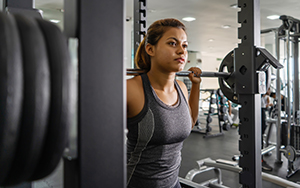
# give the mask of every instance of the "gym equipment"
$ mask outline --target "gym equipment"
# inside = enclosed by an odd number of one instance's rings
[[[296,153],[299,153],[299,147],[297,150],[297,143],[299,143],[299,136],[297,132],[297,128],[299,125],[299,121],[297,117],[297,113],[299,113],[299,52],[298,48],[299,44],[299,32],[300,34],[299,26],[300,20],[294,18],[286,15],[279,16],[282,21],[282,25],[277,28],[267,30],[264,32],[274,32],[275,36],[275,43],[277,59],[281,59],[280,54],[281,42],[279,41],[284,41],[284,45],[283,45],[286,61],[283,62],[287,68],[281,71],[277,69],[276,82],[276,100],[277,104],[273,110],[275,112],[277,128],[276,157],[276,163],[282,164],[281,153],[284,153],[284,155],[288,160],[288,169],[287,176],[288,178],[297,172],[300,166],[299,161]],[[295,71],[292,74],[291,70],[291,65]],[[287,74],[286,78],[279,75]],[[281,100],[281,95],[283,95],[285,99]],[[290,76],[293,75],[293,78]],[[284,105],[281,103],[284,102]]]
[[[220,112],[223,113],[224,113],[228,110],[226,106],[221,106],[220,108]]]
[[[12,18],[16,20],[17,26],[20,34],[23,58],[24,90],[23,94],[22,115],[20,123],[19,135],[17,148],[13,163],[8,176],[4,183],[5,186],[16,184],[28,179],[34,172],[40,158],[47,126],[50,100],[50,74],[47,50],[43,34],[40,30],[38,25],[35,19],[18,15],[12,16]]]
[[[230,77],[230,74],[225,72],[202,72],[200,76],[201,77],[213,77],[226,78]],[[144,73],[144,70],[138,69],[127,69],[127,75],[138,75]],[[183,76],[185,77],[189,76],[190,73],[192,73],[192,71],[181,71],[176,73],[176,76]]]
[[[33,175],[31,176],[30,180],[34,180],[42,178],[50,174],[56,167],[60,160],[68,141],[69,132],[69,128],[73,114],[75,111],[71,109],[75,102],[75,98],[73,93],[75,85],[72,81],[74,77],[74,73],[72,70],[68,48],[65,37],[62,34],[59,28],[50,22],[40,19],[36,19],[43,33],[46,43],[49,56],[49,61],[51,76],[51,99],[49,119],[45,141],[39,164]]]
[[[209,113],[214,113],[215,109],[216,108],[210,107],[209,109]]]
[[[228,120],[228,118],[226,114],[223,114],[219,115],[219,117],[220,121],[224,121]]]
[[[226,113],[227,111],[227,107],[222,105],[221,103],[222,100],[224,104],[228,101],[224,98],[224,95],[219,95],[223,93],[221,92],[219,88],[218,90],[201,90],[203,91],[210,92],[209,102],[209,108],[206,120],[206,127],[205,131],[200,130],[203,129],[198,125],[191,131],[193,132],[202,133],[200,134],[205,134],[204,138],[214,137],[224,135],[223,130],[227,131],[230,130],[231,126],[231,125],[228,121],[228,117]],[[214,108],[212,108],[212,104],[216,104],[217,108],[218,121],[219,127],[219,132],[217,133],[210,133],[212,129],[210,125],[209,125],[212,121],[212,113],[214,112]]]
[[[217,99],[215,98],[211,98],[210,101],[211,104],[216,104],[217,103]]]
[[[221,105],[225,105],[227,102],[226,98],[225,97],[221,97],[220,102]]]
[[[224,122],[222,126],[223,130],[228,131],[229,131],[231,127],[230,123],[226,122]]]
[[[219,113],[219,107],[218,102],[219,104],[218,95],[218,94],[216,90],[203,90],[201,91],[210,92],[209,103],[209,108],[206,120],[206,127],[204,132],[201,127],[199,125],[195,126],[195,127],[192,131],[192,132],[196,132],[202,134],[206,134],[202,137],[206,138],[219,136],[223,135],[222,129],[223,131],[223,129],[220,123],[220,121],[218,118],[219,124],[219,133],[210,133],[212,130],[211,126],[209,125],[212,121],[212,116],[215,110],[216,109],[211,106],[216,104],[217,108],[217,112]]]
[[[8,174],[12,164],[17,145],[18,136],[19,136],[20,123],[23,95],[23,70],[22,59],[21,44],[16,23],[14,19],[9,15],[0,12],[0,82],[0,150],[0,183],[4,181]]]
[[[226,98],[236,104],[241,104],[241,108],[239,108],[239,120],[240,118],[239,133],[240,137],[239,144],[239,150],[241,154],[239,164],[242,170],[239,174],[240,182],[243,187],[262,187],[261,176],[261,167],[260,163],[261,159],[260,144],[256,144],[261,141],[261,131],[256,131],[261,129],[260,124],[257,120],[261,118],[259,111],[261,111],[260,105],[261,101],[260,93],[266,92],[269,79],[266,79],[266,71],[271,65],[277,69],[283,67],[273,56],[264,49],[258,47],[260,44],[260,18],[259,20],[260,10],[259,1],[250,1],[238,0],[237,6],[241,8],[238,14],[238,23],[242,24],[238,29],[238,38],[242,40],[235,49],[227,55],[225,59],[228,58],[226,65],[222,65],[222,61],[220,68],[221,70],[226,67],[228,71],[234,72],[235,78],[224,79],[223,83],[219,78],[219,84],[222,91]]]
[[[0,64],[1,68],[0,83],[1,114],[0,123],[0,186],[9,186],[18,184],[25,181],[30,181],[43,178],[49,175],[57,166],[67,145],[69,132],[69,126],[76,110],[70,109],[76,101],[73,92],[76,85],[72,80],[75,76],[72,70],[67,43],[65,38],[57,26],[50,22],[37,18],[29,17],[19,14],[7,14],[0,12],[0,36],[1,40],[0,49]]]
[[[213,160],[209,158],[204,158],[206,159],[199,160],[197,161],[198,167],[189,171],[185,177],[186,178],[179,178],[179,180],[182,186],[197,187],[221,187],[225,188],[227,187],[223,185],[222,178],[221,170],[225,170],[237,173],[241,173],[242,169],[238,164],[237,162],[230,161],[222,159]],[[262,180],[270,182],[279,186],[286,187],[300,187],[300,184],[295,183],[291,181],[286,180],[277,176],[272,175],[267,173],[261,172]],[[197,183],[193,181],[194,177],[198,175],[213,170],[214,170],[216,176],[206,181],[201,183]]]
[[[119,2],[111,1],[103,6],[103,1],[96,1],[90,2],[80,1],[78,4],[78,15],[76,15],[80,23],[76,29],[80,34],[79,38],[80,44],[79,54],[80,60],[85,62],[80,65],[80,75],[82,79],[80,83],[80,97],[81,95],[79,117],[80,121],[79,126],[80,133],[78,146],[80,146],[78,162],[81,165],[77,169],[80,173],[72,172],[80,178],[82,187],[92,187],[96,185],[114,183],[124,184],[124,168],[125,164],[124,155],[124,125],[124,120],[123,115],[125,110],[123,100],[124,95],[123,82],[123,57],[111,59],[109,67],[114,67],[114,71],[102,75],[98,71],[106,72],[108,66],[90,66],[95,64],[95,58],[91,57],[91,54],[98,54],[103,48],[95,49],[99,44],[99,39],[95,39],[92,34],[101,32],[107,38],[114,37],[118,41],[123,41],[121,32],[123,25],[123,7]],[[256,49],[258,36],[255,31],[259,31],[259,24],[254,22],[258,20],[256,16],[259,9],[259,1],[247,2],[239,0],[238,5],[241,9],[238,15],[238,21],[241,25],[238,35],[242,41],[238,48],[234,51],[234,65],[233,69],[235,80],[232,74],[227,79],[233,79],[234,81],[230,86],[227,93],[222,91],[228,99],[239,101],[242,105],[241,116],[242,124],[240,128],[241,139],[239,148],[243,156],[240,164],[243,170],[241,171],[240,180],[243,186],[251,187],[251,183],[260,186],[258,171],[256,163],[259,159],[257,155],[255,143],[258,137],[255,132],[257,125],[252,121],[256,119],[255,113],[258,99],[257,95],[265,86],[257,84],[262,80],[264,74],[257,74],[257,71],[264,71],[265,65],[269,65],[270,58],[266,58],[263,62],[256,58],[257,53]],[[99,110],[98,103],[94,105],[89,101],[95,102],[101,95],[94,96],[89,94],[95,91],[99,91],[97,85],[95,90],[83,91],[90,88],[81,83],[91,83],[113,73],[121,76],[115,76],[112,80],[116,88],[120,88],[120,90],[115,89],[108,93],[117,93],[115,98],[119,106],[114,103],[111,113],[104,113],[100,119],[94,112]],[[117,130],[106,132],[106,126],[99,126],[95,129],[94,125],[100,123],[107,124],[106,118],[102,118],[106,115],[117,114],[117,116],[112,124],[123,125]],[[116,138],[112,145],[120,145],[115,149],[119,152],[112,151],[106,148],[113,146],[105,146],[101,143],[95,142],[95,138],[105,136],[101,140],[107,141]],[[109,10],[113,9],[116,14],[108,20],[99,20],[105,10]],[[103,31],[103,25],[106,26],[105,22],[114,23],[114,29],[113,35],[106,35],[109,31]],[[112,171],[106,166],[107,161],[114,161],[114,166],[113,171],[119,171],[112,178],[105,175]],[[122,54],[122,46],[115,42],[110,41],[114,54]],[[95,152],[94,148],[101,150],[107,149],[106,157],[101,158]],[[103,56],[113,56],[110,52],[111,51],[103,51]],[[111,101],[109,96],[100,101],[102,102]],[[105,83],[101,82],[100,87],[108,86]],[[91,146],[87,148],[80,147],[84,145]],[[97,7],[96,11],[88,8]],[[107,108],[104,104],[100,110]],[[83,98],[90,97],[88,102]],[[107,48],[107,41],[104,40],[106,45],[102,45]],[[103,62],[108,62],[104,57]],[[115,156],[118,160],[111,158]],[[97,72],[92,70],[97,68]],[[100,76],[95,76],[98,72]],[[100,133],[94,135],[93,132]],[[112,66],[116,64],[121,66]],[[109,118],[111,124],[112,118]],[[115,187],[121,187],[116,184]],[[93,125],[92,129],[89,124]],[[106,179],[105,183],[102,179]],[[92,84],[93,87],[97,84]],[[69,50],[64,49],[65,52]],[[250,145],[254,147],[248,147]]]
[[[147,30],[146,25],[146,21],[147,11],[146,4],[146,0],[140,0],[138,1],[134,1],[134,19],[135,21],[133,22],[134,26],[134,30],[137,32],[134,32],[133,37],[134,43],[133,41],[134,47],[133,45],[134,53],[135,55],[137,50],[137,49],[140,43],[143,39],[146,34]]]
[[[211,123],[212,121],[212,119],[210,115],[208,115],[206,119],[206,120],[207,123]]]

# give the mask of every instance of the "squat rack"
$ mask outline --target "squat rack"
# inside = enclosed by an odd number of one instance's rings
[[[65,22],[65,34],[70,38],[78,38],[79,43],[78,50],[79,79],[78,88],[78,158],[64,158],[64,187],[93,187],[101,185],[103,187],[126,187],[126,167],[125,130],[126,124],[125,89],[125,69],[123,61],[124,27],[124,0],[97,1],[89,0],[65,0],[64,4],[66,8],[64,14],[66,18],[74,18],[69,22]],[[241,137],[239,148],[242,155],[240,165],[243,169],[240,174],[240,183],[247,187],[261,187],[260,138],[261,134],[260,127],[260,96],[257,89],[258,83],[256,59],[256,46],[260,45],[259,39],[260,21],[259,0],[248,1],[244,0],[238,0],[238,5],[241,9],[238,15],[238,22],[242,24],[237,36],[242,40],[238,48],[234,50],[235,56],[235,63],[236,80],[242,80],[248,82],[237,82],[235,90],[241,104],[240,117],[242,123],[239,133]],[[33,8],[33,0],[10,0],[4,7],[8,6],[29,9]],[[109,14],[109,19],[100,19],[108,16]],[[102,63],[98,63],[100,58]]]

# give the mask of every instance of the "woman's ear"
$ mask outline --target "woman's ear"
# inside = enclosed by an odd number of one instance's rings
[[[148,43],[145,48],[146,52],[149,56],[154,56],[154,52],[155,52],[154,46]]]

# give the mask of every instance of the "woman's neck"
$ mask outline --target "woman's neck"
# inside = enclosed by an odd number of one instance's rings
[[[156,70],[151,69],[147,74],[152,87],[156,90],[160,90],[168,92],[174,91],[175,87],[174,88],[175,73],[166,73]]]

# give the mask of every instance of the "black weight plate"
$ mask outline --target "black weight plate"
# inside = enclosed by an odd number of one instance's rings
[[[221,106],[220,108],[220,112],[223,113],[225,113],[227,111],[227,107],[225,106]]]
[[[211,98],[210,102],[211,104],[215,104],[217,100],[215,99],[217,98]]]
[[[232,50],[231,52],[229,52],[223,60],[219,68],[219,72],[227,72],[232,74],[232,75],[225,79],[225,78],[218,77],[219,83],[219,85],[222,92],[226,97],[226,98],[234,103],[239,104],[238,99],[238,97],[234,94],[235,80],[233,76],[234,70],[234,54]]]
[[[229,131],[230,129],[230,124],[228,123],[224,123],[222,127],[224,129],[222,130]]]
[[[220,104],[223,105],[225,105],[227,102],[226,98],[222,97],[220,100]]]
[[[75,101],[74,93],[72,92],[75,85],[72,81],[74,72],[72,69],[69,52],[66,39],[57,26],[50,22],[41,19],[37,19],[38,24],[43,32],[47,47],[50,67],[51,79],[51,99],[49,120],[45,144],[43,152],[37,168],[30,180],[34,180],[42,178],[50,174],[57,166],[61,158],[68,141],[69,131],[69,127],[74,110],[71,109],[72,105]]]
[[[219,114],[219,119],[220,121],[224,121],[228,120],[228,117],[224,114],[220,115]]]
[[[40,158],[44,141],[45,133],[48,121],[48,116],[50,100],[50,73],[46,46],[43,34],[40,30],[35,19],[19,15],[14,15],[19,31],[22,49],[24,77],[24,94],[22,110],[22,114],[20,132],[17,149],[13,164],[8,177],[5,181],[5,185],[15,185],[27,180],[33,173]]]
[[[9,172],[15,152],[17,145],[17,141],[19,129],[19,122],[21,118],[21,108],[23,93],[22,95],[23,85],[23,75],[22,56],[19,36],[16,24],[14,18],[10,15],[0,12],[0,187],[7,176]]]
[[[220,88],[219,90],[218,88],[217,92],[219,96],[223,96],[223,94]]]
[[[207,116],[206,121],[207,123],[211,123],[212,122],[212,118],[209,116]]]
[[[209,126],[206,127],[206,132],[211,132],[212,130],[213,129]]]

